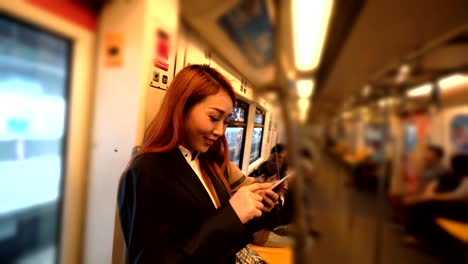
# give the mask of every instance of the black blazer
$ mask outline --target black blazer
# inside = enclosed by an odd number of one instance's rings
[[[157,153],[145,154],[136,159],[122,177],[118,192],[118,202],[120,222],[127,248],[130,263],[235,263],[235,253],[252,241],[254,232],[259,230],[263,225],[261,219],[242,224],[229,203],[229,195],[218,179],[210,175],[211,179],[216,190],[221,204],[220,208],[215,208],[207,192],[198,177],[187,162],[178,148],[166,153]]]

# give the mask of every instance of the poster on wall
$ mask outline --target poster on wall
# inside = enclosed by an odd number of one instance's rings
[[[450,124],[450,139],[453,149],[454,154],[468,154],[468,115],[456,115],[452,120]]]
[[[428,142],[429,136],[430,120],[428,114],[414,114],[403,118],[404,140],[404,147],[402,155],[402,176],[405,190],[409,193],[413,193],[417,191],[419,179],[422,170],[424,155]]]
[[[172,47],[171,38],[169,34],[165,31],[161,29],[157,29],[155,32],[155,37],[156,39],[154,49],[154,56],[152,60],[152,65],[150,85],[151,87],[167,90],[171,79],[173,72],[172,68],[175,61],[175,55]]]

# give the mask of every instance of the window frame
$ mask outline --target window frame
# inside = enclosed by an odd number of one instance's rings
[[[252,132],[252,134],[256,127],[257,128],[261,128],[261,136],[259,144],[259,155],[253,159],[250,156],[249,159],[249,165],[253,164],[256,161],[262,157],[262,150],[263,140],[265,129],[264,131],[265,125],[266,115],[266,111],[265,111],[258,107],[256,107],[255,111],[254,120],[254,124]],[[256,119],[257,115],[262,115],[263,117],[262,122],[260,123],[256,123]],[[253,148],[252,149],[253,138],[253,133],[252,135],[251,149],[250,153],[251,155]]]
[[[240,149],[240,154],[238,167],[242,169],[245,149],[245,144],[246,140],[247,128],[249,109],[249,104],[246,102],[239,99],[237,99],[234,107],[236,107],[240,104],[239,108],[243,108],[245,110],[244,115],[244,120],[243,122],[230,120],[229,124],[228,124],[227,128],[231,127],[232,128],[240,127],[243,128],[242,137],[242,141]],[[228,160],[232,161],[231,158],[231,154]]]

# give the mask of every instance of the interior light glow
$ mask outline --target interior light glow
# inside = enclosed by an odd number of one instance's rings
[[[431,83],[427,83],[427,84],[422,85],[411,89],[407,91],[407,96],[410,97],[418,97],[426,95],[428,95],[432,90],[433,85]]]
[[[302,80],[298,80],[296,83],[296,87],[298,96],[301,98],[309,98],[313,93],[314,86],[314,82],[313,80],[309,80],[306,79]]]
[[[295,67],[301,71],[305,71],[314,70],[318,66],[324,43],[333,4],[333,0],[292,0],[293,35],[294,41]]]
[[[365,85],[362,90],[362,96],[364,97],[368,97],[370,95],[371,91],[371,86],[369,85]]]
[[[448,89],[461,85],[465,83],[468,84],[468,77],[467,75],[457,74],[452,74],[454,75],[450,75],[443,78],[438,81],[438,85],[442,90]]]
[[[387,99],[383,98],[385,99],[380,99],[378,102],[378,106],[382,108],[386,106],[388,102],[387,103]]]
[[[354,114],[350,111],[345,111],[347,112],[342,112],[341,116],[343,119],[347,119],[352,117],[353,115]]]
[[[304,122],[306,121],[309,108],[310,104],[310,99],[306,98],[300,98],[297,103],[298,103],[299,115],[299,120],[300,122]]]
[[[402,83],[407,80],[411,72],[411,66],[407,64],[402,64],[404,65],[401,65],[398,71],[398,73],[396,77],[396,83]]]
[[[388,98],[383,98],[378,101],[378,106],[382,108],[388,106],[396,105],[398,102],[398,98],[392,97],[386,97]]]

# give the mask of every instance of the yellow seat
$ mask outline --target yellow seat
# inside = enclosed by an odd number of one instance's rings
[[[467,244],[468,244],[468,223],[464,223],[442,218],[439,218],[436,220],[438,225],[440,226],[449,233],[458,239]]]
[[[293,262],[293,249],[291,248],[277,248],[265,247],[253,245],[251,243],[250,247],[254,250],[262,257],[263,257],[268,264],[292,264]]]
[[[346,163],[352,166],[357,164],[366,159],[369,155],[369,150],[368,150],[364,148],[358,148],[354,153],[345,155],[344,154],[344,158],[343,158]]]

